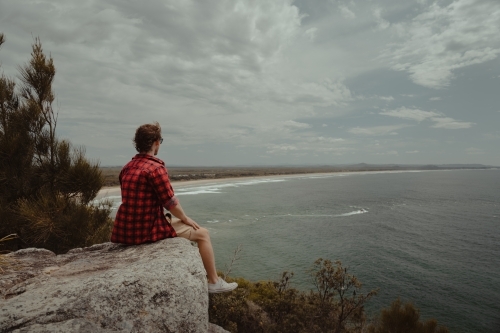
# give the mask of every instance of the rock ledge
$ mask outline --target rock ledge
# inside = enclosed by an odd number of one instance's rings
[[[53,252],[42,249],[24,249],[8,255],[16,264],[0,275],[0,332],[170,332],[226,332],[219,327],[208,323],[208,300],[206,274],[197,249],[184,239],[175,238],[137,246],[126,246],[109,243],[100,244],[86,248],[74,249],[63,255],[56,256]]]

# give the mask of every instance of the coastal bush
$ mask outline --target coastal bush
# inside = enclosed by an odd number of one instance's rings
[[[271,333],[292,332],[361,332],[365,323],[364,304],[377,293],[375,289],[365,294],[361,294],[361,283],[343,267],[340,261],[333,263],[328,260],[318,259],[310,271],[316,291],[304,292],[290,286],[294,274],[290,272],[284,272],[278,281],[265,281],[253,283],[243,279],[229,280],[238,282],[238,289],[229,294],[219,295],[210,295],[209,313],[210,321],[232,332],[267,332]]]
[[[368,320],[365,315],[364,306],[378,292],[374,289],[366,294],[360,294],[362,285],[355,276],[348,273],[348,268],[342,266],[340,261],[333,262],[321,258],[315,261],[309,272],[316,290],[305,292],[291,287],[293,273],[284,271],[278,281],[262,281],[254,283],[242,278],[232,279],[226,276],[226,281],[238,283],[238,288],[230,293],[209,295],[209,321],[233,333],[259,332],[264,333],[342,333],[449,333],[448,328],[438,325],[435,319],[421,322],[419,311],[411,302],[403,304],[398,297],[388,309],[382,309],[380,315]]]
[[[411,303],[404,303],[398,298],[392,303],[390,307],[382,310],[380,315],[374,320],[374,323],[370,324],[367,329],[367,333],[449,333],[449,331],[446,327],[438,326],[437,322],[434,318],[422,323],[420,319],[420,314],[418,309]]]
[[[56,71],[52,58],[44,54],[40,40],[36,38],[32,47],[31,58],[29,62],[19,67],[20,84],[2,74],[0,78],[0,221],[0,237],[10,234],[18,234],[15,246],[11,244],[11,248],[28,247],[43,247],[60,254],[72,248],[91,245],[108,239],[112,222],[109,217],[110,203],[93,204],[93,200],[104,183],[98,162],[88,160],[85,156],[85,150],[80,147],[73,147],[69,141],[59,139],[56,134],[58,112],[52,107],[55,97],[52,86]],[[4,34],[0,34],[0,46],[5,42]]]

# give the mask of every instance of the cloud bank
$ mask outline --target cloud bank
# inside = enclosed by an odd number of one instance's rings
[[[481,156],[500,162],[495,151],[499,98],[500,2],[492,0],[400,1],[323,0],[312,2],[304,0],[251,1],[231,0],[184,1],[156,0],[140,3],[112,0],[94,1],[0,0],[0,20],[7,42],[0,51],[2,69],[6,75],[16,76],[16,66],[28,60],[33,37],[39,36],[46,52],[53,56],[57,70],[55,88],[60,115],[58,127],[61,136],[86,147],[90,156],[101,159],[103,164],[123,164],[133,152],[131,138],[136,127],[145,122],[160,121],[166,144],[161,154],[178,164],[246,164],[384,162],[415,162],[419,159],[438,164],[436,159],[453,162]],[[480,147],[489,154],[471,154],[462,147]],[[453,152],[448,156],[437,151]],[[454,133],[467,134],[459,138]]]
[[[500,37],[498,30],[500,19],[500,10],[498,2],[481,0],[455,0],[446,5],[440,5],[440,2],[434,2],[420,14],[415,17],[409,22],[403,22],[394,24],[393,28],[403,41],[388,49],[385,56],[391,60],[394,69],[408,72],[412,80],[416,83],[423,86],[436,89],[441,89],[449,86],[456,70],[465,67],[486,62],[496,58],[500,53]]]
[[[416,109],[410,109],[403,107],[401,109],[381,112],[379,114],[383,115],[405,119],[414,120],[420,122],[428,119],[434,122],[432,126],[433,128],[456,129],[462,129],[469,128],[475,123],[469,122],[458,121],[452,118],[443,116],[443,115],[435,112],[429,111],[424,111]]]

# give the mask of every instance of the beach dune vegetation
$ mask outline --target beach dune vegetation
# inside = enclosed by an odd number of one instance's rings
[[[60,254],[74,247],[82,247],[109,240],[109,235],[112,222],[109,217],[110,203],[93,204],[93,201],[104,182],[98,161],[90,161],[85,156],[85,148],[75,147],[67,140],[59,139],[56,133],[58,113],[53,106],[55,96],[52,86],[56,71],[52,58],[45,55],[39,38],[36,38],[32,46],[31,60],[19,67],[19,80],[14,80],[2,74],[0,78],[0,222],[0,238],[13,233],[17,235],[16,244],[10,244],[11,249],[22,247],[43,247]],[[5,41],[4,35],[0,34],[0,47]]]

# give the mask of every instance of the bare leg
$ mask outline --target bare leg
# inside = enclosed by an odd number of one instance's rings
[[[198,249],[202,259],[203,264],[208,276],[208,293],[216,293],[229,292],[237,288],[238,284],[235,282],[228,283],[222,279],[218,277],[215,265],[215,259],[210,237],[207,229],[200,227],[196,224],[197,229],[196,230],[190,226],[187,229],[178,223],[174,222],[172,225],[177,227],[176,232],[179,237],[187,238],[192,241],[196,241],[198,245]]]
[[[202,261],[208,277],[208,282],[212,284],[216,283],[218,279],[217,271],[216,270],[214,254],[208,230],[202,227],[197,230],[191,230],[188,240],[197,242],[200,255],[201,255]]]

